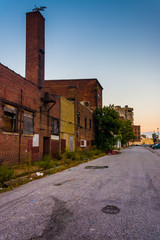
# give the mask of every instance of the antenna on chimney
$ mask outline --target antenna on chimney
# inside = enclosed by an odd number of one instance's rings
[[[41,6],[38,8],[35,4],[35,8],[31,10],[34,12],[39,11],[44,11],[45,8],[46,10],[46,7],[45,6]]]

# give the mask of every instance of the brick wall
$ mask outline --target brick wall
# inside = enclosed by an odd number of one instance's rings
[[[80,103],[78,103],[77,106],[77,113],[80,113],[80,124],[78,124],[77,119],[77,115],[76,118],[76,134],[77,138],[76,139],[76,144],[78,148],[80,145],[81,140],[86,140],[87,142],[87,147],[90,147],[95,138],[94,131],[93,113],[88,109],[85,107]],[[87,125],[85,128],[85,116],[87,121]],[[91,121],[91,129],[90,126],[90,119]]]
[[[31,155],[32,160],[37,160],[43,158],[43,151],[44,137],[51,138],[51,119],[52,117],[60,119],[60,102],[59,98],[55,96],[51,96],[56,102],[52,108],[53,103],[46,104],[40,99],[44,98],[44,92],[38,88],[35,84],[29,81],[12,71],[0,63],[0,159],[2,159],[4,164],[11,164],[19,162],[19,156],[21,161],[27,161]],[[14,106],[17,110],[17,132],[8,132],[4,131],[4,104],[9,104],[10,106]],[[34,117],[34,131],[32,135],[23,134],[23,111],[26,110],[33,113]],[[39,147],[33,147],[33,135],[38,133],[39,137]],[[50,140],[50,145],[49,149],[51,150],[52,140]],[[22,104],[22,112],[21,109],[21,102]]]
[[[133,130],[136,137],[135,141],[137,142],[141,142],[141,132],[140,125],[133,125],[132,128],[133,126]]]
[[[101,107],[102,105],[102,92],[103,88],[102,87],[99,83],[97,79],[75,79],[71,80],[57,80],[45,81],[44,84],[45,91],[51,92],[52,93],[59,94],[67,98],[73,99],[71,98],[77,98],[77,101],[87,101],[90,103],[90,107],[93,109],[95,109],[97,107]]]
[[[90,110],[90,107],[93,109],[102,105],[102,88],[97,79],[81,79],[77,80],[61,80],[45,81],[44,84],[44,89],[49,92],[62,95],[74,102],[75,108],[74,113],[75,111],[75,143],[76,147],[80,147],[81,140],[86,140],[87,146],[85,147],[90,147],[94,141],[95,138],[94,133],[93,113],[94,112]],[[87,101],[91,104],[89,108],[83,106],[83,101]],[[80,125],[78,125],[77,118],[77,113],[80,113]],[[85,127],[85,116],[87,123],[87,127]],[[91,130],[90,127],[90,120],[91,122]]]

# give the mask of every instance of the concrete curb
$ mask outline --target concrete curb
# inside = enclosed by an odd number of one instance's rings
[[[56,166],[55,168],[53,168],[45,170],[38,172],[39,173],[44,174],[39,176],[38,177],[37,172],[24,176],[17,178],[13,179],[9,181],[4,182],[5,185],[9,187],[10,187],[23,184],[23,183],[28,182],[29,179],[30,181],[33,180],[41,178],[45,176],[48,172],[49,171],[51,171],[57,168]]]

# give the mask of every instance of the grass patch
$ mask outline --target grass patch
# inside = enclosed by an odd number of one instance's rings
[[[52,160],[51,156],[49,155],[45,155],[47,156],[44,156],[43,160],[39,162],[36,163],[39,167],[43,169],[47,169],[52,168],[56,166]]]
[[[33,165],[32,164],[29,168],[28,165],[24,164],[19,164],[21,165],[17,165],[13,167],[14,174],[14,178],[26,176],[27,175],[33,173],[37,171],[39,171],[39,166]]]
[[[74,151],[76,152],[71,152],[67,151],[63,154],[62,155],[61,160],[66,163],[68,162],[75,161],[81,161],[79,162],[83,161],[90,160],[106,155],[107,154],[98,149],[87,150],[83,150],[79,149],[79,150]]]
[[[0,186],[2,187],[4,184],[4,182],[9,180],[13,178],[14,176],[14,172],[12,168],[9,168],[5,166],[0,166]]]
[[[27,180],[26,177],[23,183],[18,183],[18,179],[17,179],[17,183],[13,186],[16,187],[23,184],[35,179],[37,179],[37,176],[30,178],[30,175],[39,171],[44,172],[44,176],[47,175],[53,174],[64,170],[78,165],[87,161],[104,156],[107,154],[95,148],[91,150],[85,150],[79,149],[74,152],[67,151],[62,154],[60,158],[59,156],[58,159],[53,159],[48,155],[44,156],[43,160],[35,162],[28,161],[28,162],[24,161],[24,162],[18,165],[11,167],[0,166],[0,186],[3,186],[3,183],[10,180],[25,176],[29,176]],[[8,190],[12,189],[8,186]]]

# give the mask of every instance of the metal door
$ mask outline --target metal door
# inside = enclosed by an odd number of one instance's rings
[[[73,151],[73,136],[70,136],[70,151]]]

